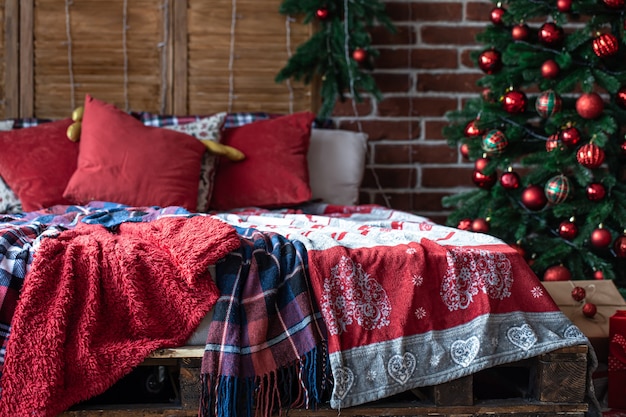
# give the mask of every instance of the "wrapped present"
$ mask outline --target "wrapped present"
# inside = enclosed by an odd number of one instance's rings
[[[604,363],[608,363],[609,337],[609,318],[614,315],[617,310],[626,310],[626,302],[619,292],[612,280],[578,280],[576,281],[546,281],[542,283],[552,298],[563,312],[589,339],[595,351],[599,361]],[[587,317],[583,312],[583,305],[587,302],[593,303],[597,310],[593,317]],[[572,291],[577,287],[584,289],[584,297],[580,299],[573,298]]]
[[[608,406],[611,408],[626,409],[626,310],[618,310],[610,319],[610,337],[608,367]]]

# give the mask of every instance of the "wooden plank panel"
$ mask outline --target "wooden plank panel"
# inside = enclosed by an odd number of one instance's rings
[[[2,38],[0,45],[4,59],[2,67],[0,70],[0,80],[2,80],[0,87],[0,93],[5,99],[0,105],[0,113],[3,118],[13,118],[18,117],[19,113],[19,6],[18,0],[7,0],[2,7],[2,14],[0,20],[4,25],[4,30],[0,31]]]

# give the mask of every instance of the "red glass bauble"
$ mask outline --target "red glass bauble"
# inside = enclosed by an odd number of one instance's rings
[[[599,94],[594,92],[590,93],[584,93],[577,99],[576,104],[576,110],[578,114],[582,117],[586,119],[594,119],[600,116],[604,109],[604,104],[603,100]]]
[[[580,302],[585,299],[586,295],[586,291],[583,287],[577,286],[572,289],[571,294],[572,299],[573,299],[578,302]]]
[[[626,235],[622,235],[618,237],[617,237],[615,241],[614,240],[613,249],[614,251],[616,256],[620,258],[626,258]]]
[[[463,157],[463,158],[468,159],[469,157],[469,145],[466,143],[460,144],[459,151]]]
[[[571,280],[571,273],[567,267],[560,265],[556,265],[546,269],[543,276],[543,281],[567,281]]]
[[[552,79],[556,78],[559,74],[560,72],[560,68],[556,61],[552,60],[553,59],[548,59],[542,64],[541,69],[541,76],[547,79]]]
[[[623,108],[621,109],[626,109],[626,85],[625,87],[621,87],[616,94],[615,99],[615,100],[619,107]]]
[[[482,99],[488,102],[494,102],[495,100],[494,96],[492,93],[491,89],[487,87],[488,88],[484,88],[481,93]]]
[[[471,226],[472,220],[468,218],[465,218],[460,220],[457,226],[458,229],[463,230],[470,230],[471,228]]]
[[[495,183],[498,177],[494,174],[486,175],[481,172],[475,169],[472,176],[472,181],[479,187],[484,189],[488,189],[492,187]]]
[[[543,187],[536,185],[530,185],[525,188],[522,193],[521,200],[524,206],[530,210],[536,211],[542,209],[547,203],[547,199],[545,195]]]
[[[610,231],[601,227],[598,227],[592,231],[590,238],[590,244],[596,248],[603,249],[608,247],[612,241],[612,237]]]
[[[317,19],[322,20],[328,19],[329,13],[328,9],[324,8],[319,8],[321,9],[316,10],[315,14],[317,18]]]
[[[553,177],[545,184],[544,189],[545,194],[548,201],[553,204],[559,204],[566,200],[569,195],[570,189],[570,183],[568,178],[564,175],[558,175]]]
[[[577,225],[573,222],[569,220],[560,223],[559,228],[559,235],[563,238],[567,240],[571,240],[575,238],[578,234],[578,229]]]
[[[483,135],[484,131],[478,128],[476,120],[471,120],[473,121],[468,122],[464,129],[464,133],[466,137],[473,137]]]
[[[545,145],[547,153],[548,152],[550,152],[560,147],[560,141],[559,136],[558,134],[554,134],[550,136],[549,136],[547,140],[546,141],[546,145]]]
[[[556,92],[552,90],[548,90],[539,95],[535,103],[535,108],[538,114],[543,118],[547,118],[557,113],[561,110],[562,103],[562,99]]]
[[[586,187],[586,192],[587,198],[591,201],[599,201],[604,198],[606,194],[606,190],[603,184],[599,183],[591,183]]]
[[[361,48],[358,48],[353,51],[352,56],[352,57],[356,62],[360,63],[364,62],[367,58],[368,54],[365,50]]]
[[[539,30],[538,35],[540,42],[547,46],[553,47],[557,46],[562,42],[564,33],[562,28],[552,22],[547,22],[542,25]]]
[[[624,142],[622,142],[620,146],[621,151],[623,155],[626,155],[626,141]]]
[[[569,12],[571,9],[572,4],[572,0],[557,0],[557,9],[561,12]]]
[[[488,221],[482,218],[478,218],[474,220],[473,219],[471,226],[471,230],[475,232],[483,233],[487,233],[489,230],[489,225]]]
[[[585,303],[582,309],[583,314],[588,318],[594,318],[597,313],[597,308],[595,304],[590,302],[586,303]]]
[[[603,2],[607,7],[616,9],[621,8],[624,6],[625,2],[624,0],[602,0]]]
[[[481,70],[487,74],[492,74],[498,71],[502,68],[502,63],[501,56],[500,52],[494,49],[488,49],[480,54],[478,58],[478,65]]]
[[[593,169],[597,168],[601,166],[605,158],[605,153],[603,149],[592,143],[590,143],[580,147],[577,152],[576,157],[579,164],[587,168]]]
[[[618,52],[618,40],[616,36],[610,33],[604,33],[595,38],[592,43],[592,47],[594,52],[598,57],[603,58],[608,57],[614,55]]]
[[[529,25],[525,24],[517,24],[512,27],[511,32],[512,38],[517,41],[523,41],[527,39],[530,33]]]
[[[490,162],[488,158],[480,157],[482,158],[477,158],[475,162],[475,170],[482,172],[483,172],[486,167],[488,166],[489,162]]]
[[[504,8],[500,7],[496,7],[490,11],[490,20],[491,20],[493,24],[499,25],[503,23],[502,19],[506,11]]]
[[[593,277],[596,280],[603,280],[604,278],[604,276],[603,271],[599,270],[595,271],[594,270]]]
[[[577,128],[573,127],[567,127],[560,132],[559,137],[562,143],[569,147],[575,147],[580,141],[581,137],[580,132]]]
[[[519,175],[515,172],[510,171],[502,174],[500,178],[500,182],[503,188],[509,190],[513,190],[519,188],[520,183],[520,179]]]
[[[512,90],[504,94],[502,103],[504,110],[512,114],[522,113],[526,111],[527,103],[527,99],[526,95],[522,92],[518,90]]]

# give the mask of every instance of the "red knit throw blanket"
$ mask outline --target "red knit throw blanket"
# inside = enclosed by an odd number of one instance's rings
[[[1,384],[0,416],[54,417],[76,403],[101,393],[143,361],[156,348],[180,346],[187,340],[218,298],[218,291],[208,272],[208,266],[239,246],[239,240],[233,228],[212,217],[197,216],[193,217],[168,217],[147,223],[122,223],[115,234],[101,226],[80,224],[76,229],[63,232],[56,238],[43,239],[26,279],[13,321]]]

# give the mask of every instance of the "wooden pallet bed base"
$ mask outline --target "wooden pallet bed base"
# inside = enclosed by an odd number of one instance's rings
[[[529,359],[464,377],[447,383],[413,390],[409,393],[364,405],[337,410],[324,407],[316,410],[291,409],[287,414],[291,417],[333,417],[340,415],[349,417],[402,416],[439,416],[443,417],[482,416],[496,417],[501,416],[527,417],[546,416],[567,416],[584,417],[589,405],[584,401],[587,376],[587,346],[582,345],[558,350]],[[203,347],[182,347],[184,348],[159,350],[144,362],[146,366],[165,366],[178,371],[177,401],[171,404],[101,405],[80,407],[63,413],[61,417],[196,417],[199,403],[201,358]],[[496,390],[485,393],[479,389],[483,384],[497,386],[504,384],[518,394],[513,398],[508,391],[503,398],[497,397]],[[522,375],[523,383],[516,390],[514,374]]]

